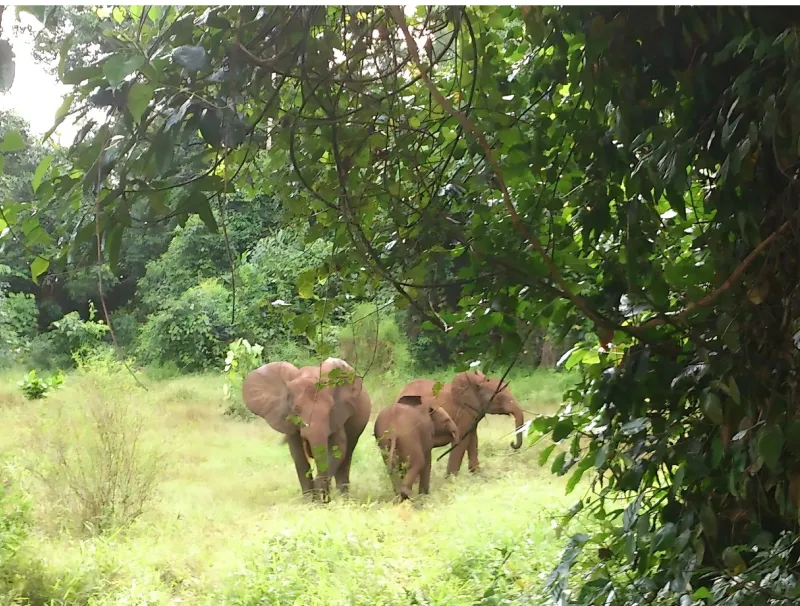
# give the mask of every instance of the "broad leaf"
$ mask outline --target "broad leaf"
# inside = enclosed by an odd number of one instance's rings
[[[116,88],[129,76],[142,67],[145,63],[145,58],[141,55],[136,55],[132,57],[116,54],[105,60],[103,64],[103,72],[112,88]]]
[[[135,82],[131,87],[128,93],[127,102],[127,106],[135,122],[139,123],[148,105],[153,98],[154,88],[152,85],[139,82]]]
[[[21,134],[18,130],[14,130],[7,132],[0,143],[0,152],[14,152],[22,150],[26,147],[24,140]]]
[[[42,257],[38,256],[31,262],[30,267],[32,279],[34,283],[38,284],[38,277],[45,273],[49,267],[50,261]]]

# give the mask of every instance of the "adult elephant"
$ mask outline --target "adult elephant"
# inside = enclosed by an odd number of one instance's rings
[[[320,365],[298,368],[286,361],[268,363],[250,372],[245,379],[242,388],[243,400],[251,411],[265,419],[272,428],[284,434],[294,462],[302,491],[326,502],[330,499],[330,481],[333,476],[341,494],[347,494],[353,451],[368,422],[372,405],[361,379],[347,362],[336,358],[329,358]],[[310,463],[313,459],[318,474],[312,479]]]
[[[500,380],[486,377],[483,373],[463,372],[456,375],[451,382],[444,385],[435,397],[433,393],[435,381],[428,379],[420,379],[407,384],[398,397],[409,396],[420,396],[424,404],[434,407],[441,406],[455,422],[459,430],[460,443],[450,452],[447,468],[447,475],[457,474],[460,469],[464,454],[468,453],[469,470],[474,471],[479,467],[477,426],[468,436],[466,434],[482,410],[487,414],[501,414],[513,416],[518,431],[524,424],[523,412],[510,390],[508,383],[502,384]],[[450,443],[453,437],[448,434],[437,432],[434,436],[434,447],[441,447]],[[520,449],[523,439],[522,432],[518,432],[511,444],[512,448]]]

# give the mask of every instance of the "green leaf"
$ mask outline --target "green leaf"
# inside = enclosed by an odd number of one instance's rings
[[[107,232],[105,243],[105,248],[110,268],[116,273],[119,265],[119,258],[123,229],[122,225],[117,224]]]
[[[674,543],[676,536],[676,525],[670,522],[666,522],[655,534],[652,545],[652,551],[668,551]]]
[[[757,438],[757,453],[767,467],[774,471],[777,467],[784,444],[784,437],[780,426],[772,424],[763,427],[759,430]]]
[[[6,133],[2,141],[0,141],[0,152],[14,152],[22,150],[26,147],[24,140],[21,134],[18,130],[11,130]]]
[[[140,123],[142,117],[148,105],[153,98],[154,88],[152,85],[140,82],[136,82],[131,87],[128,93],[127,106],[136,124]]]
[[[731,397],[737,405],[741,404],[741,398],[739,389],[734,377],[730,375],[728,383],[729,393]]]
[[[540,452],[538,460],[540,466],[544,466],[549,458],[554,449],[556,448],[556,444],[551,444]]]
[[[709,391],[705,397],[702,406],[702,410],[706,417],[714,423],[718,425],[722,424],[724,420],[724,415],[720,399],[716,393]]]
[[[127,57],[123,55],[113,55],[104,62],[103,67],[103,73],[107,79],[112,88],[116,88],[131,74],[140,68],[145,64],[145,57],[141,55],[137,55],[133,57]]]
[[[561,451],[556,457],[553,461],[551,468],[551,473],[555,474],[559,473],[563,467],[565,462],[567,453],[565,451]]]
[[[581,459],[573,473],[566,484],[565,493],[570,494],[580,481],[583,475],[589,468],[593,466],[594,461],[594,457],[588,455]]]
[[[58,127],[64,120],[68,114],[71,108],[75,96],[71,94],[65,96],[55,114],[54,123],[43,136],[43,142],[49,139]]]
[[[314,270],[307,270],[298,275],[297,282],[298,293],[302,299],[308,299],[313,297],[313,289],[315,282],[315,274]]]
[[[554,442],[558,442],[562,440],[571,434],[574,428],[573,422],[569,419],[563,419],[558,422],[554,428],[552,434],[552,439]]]
[[[46,155],[40,162],[35,171],[34,175],[32,179],[32,186],[34,191],[37,191],[41,183],[43,178],[51,164],[53,159],[53,155]]]
[[[213,233],[218,233],[218,226],[212,210],[210,204],[209,198],[200,192],[196,192],[194,197],[196,198],[195,211],[209,230]]]
[[[708,535],[709,539],[713,540],[717,534],[717,522],[716,515],[713,510],[708,504],[703,504],[699,513],[700,521],[703,527],[703,531]]]
[[[49,260],[45,259],[42,257],[37,256],[30,265],[31,275],[34,283],[38,284],[38,277],[47,271],[50,264]]]

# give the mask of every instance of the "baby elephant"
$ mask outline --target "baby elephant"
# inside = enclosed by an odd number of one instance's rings
[[[410,497],[414,483],[419,479],[419,494],[429,493],[433,439],[434,433],[444,434],[449,433],[452,437],[452,445],[459,443],[459,430],[444,408],[433,408],[429,405],[423,405],[421,397],[414,395],[400,396],[397,402],[381,411],[376,419],[374,429],[376,438],[391,478],[395,493],[402,501]],[[405,478],[401,481],[394,469],[407,463]]]

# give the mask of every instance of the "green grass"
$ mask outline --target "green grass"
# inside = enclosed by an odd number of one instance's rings
[[[351,476],[351,499],[322,506],[303,502],[288,449],[261,419],[248,424],[223,417],[221,376],[184,377],[148,384],[149,392],[141,391],[128,376],[67,375],[64,386],[42,401],[25,401],[17,385],[21,372],[0,376],[0,453],[16,465],[16,474],[33,500],[33,530],[17,559],[30,566],[26,581],[18,581],[34,603],[85,604],[410,604],[449,604],[498,603],[479,599],[493,582],[499,595],[511,598],[534,590],[550,570],[561,547],[550,521],[575,499],[564,495],[564,482],[537,465],[538,447],[525,446],[515,453],[508,445],[513,423],[506,417],[487,417],[480,427],[480,473],[463,472],[456,478],[444,479],[445,460],[435,461],[430,496],[397,505],[369,424],[356,449]],[[132,402],[145,421],[141,447],[158,449],[168,457],[156,499],[130,527],[94,537],[75,528],[64,502],[22,469],[47,463],[40,440],[55,428],[68,441],[76,423],[87,423],[80,413],[91,402]],[[512,378],[513,391],[529,414],[554,409],[568,379],[545,372]],[[375,412],[389,403],[408,379],[371,376],[366,379]],[[504,549],[512,551],[504,565]]]

